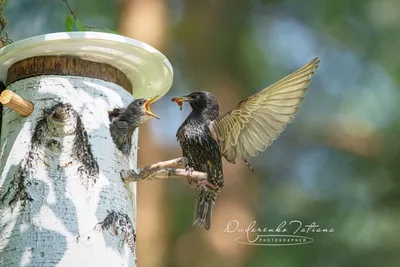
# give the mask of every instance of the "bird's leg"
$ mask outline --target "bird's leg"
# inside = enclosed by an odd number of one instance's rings
[[[202,189],[209,190],[207,189],[211,188],[216,190],[218,188],[207,179],[197,180],[199,179],[197,179],[188,178],[188,180],[190,179],[190,183],[189,188],[193,188]],[[209,170],[208,173],[210,173]],[[206,167],[205,165],[204,167]]]
[[[193,172],[194,170],[194,168],[189,166],[190,165],[186,165],[185,168],[185,169],[189,174]]]
[[[210,188],[214,190],[218,190],[218,187],[213,184],[207,180],[196,180],[196,183],[189,186],[189,188],[196,188],[198,189],[203,188],[209,190]]]
[[[255,175],[257,175],[257,173],[250,163],[247,159],[243,159],[243,161],[249,170]]]
[[[185,165],[185,169],[188,175],[189,175],[193,174],[194,168],[189,166],[190,165]],[[192,185],[194,181],[192,178],[188,177],[187,176],[187,180],[190,186],[191,185]]]

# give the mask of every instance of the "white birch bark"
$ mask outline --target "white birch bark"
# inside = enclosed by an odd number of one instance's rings
[[[35,108],[33,114],[25,118],[4,107],[1,132],[0,161],[0,267],[26,266],[35,267],[60,266],[70,267],[87,266],[136,266],[135,240],[136,214],[136,183],[125,184],[121,181],[120,170],[136,169],[137,155],[137,130],[134,134],[131,155],[126,157],[116,149],[110,135],[108,111],[116,107],[126,107],[133,99],[129,93],[116,84],[95,79],[70,76],[54,76],[50,75],[24,79],[11,84],[8,88],[34,104]],[[62,106],[44,114],[44,110],[53,108],[58,103],[69,103],[71,107]],[[56,121],[62,114],[68,117],[65,122]]]

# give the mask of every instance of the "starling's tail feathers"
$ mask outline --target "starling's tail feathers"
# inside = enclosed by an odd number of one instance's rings
[[[193,227],[203,227],[207,230],[209,230],[210,229],[211,221],[212,210],[217,196],[217,192],[210,190],[201,190],[197,198],[194,214],[193,225]]]

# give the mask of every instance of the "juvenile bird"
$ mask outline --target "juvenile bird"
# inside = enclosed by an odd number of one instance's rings
[[[181,108],[184,101],[188,102],[193,110],[178,130],[176,136],[182,148],[183,156],[188,158],[187,168],[191,168],[196,171],[206,172],[209,180],[195,184],[199,192],[196,202],[193,223],[193,227],[203,227],[209,231],[212,209],[218,193],[223,187],[223,176],[222,157],[226,157],[227,161],[234,164],[236,160],[243,160],[249,167],[246,156],[257,156],[260,151],[265,151],[292,120],[303,98],[310,80],[319,64],[320,60],[315,58],[301,68],[256,94],[242,101],[232,110],[219,117],[219,104],[217,98],[210,93],[205,91],[192,93],[186,96],[172,98]]]
[[[145,99],[143,98],[135,100],[124,109],[120,108],[116,108],[109,112],[110,124],[110,130],[111,136],[118,149],[125,155],[129,155],[131,148],[132,135],[135,129],[145,123],[150,118],[155,118],[159,119],[159,117],[152,113],[150,109],[150,105],[157,97],[157,96],[150,99]]]

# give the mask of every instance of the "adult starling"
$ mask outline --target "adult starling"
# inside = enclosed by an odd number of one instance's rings
[[[110,130],[111,136],[118,149],[125,155],[129,155],[131,148],[131,141],[134,130],[138,127],[145,123],[149,118],[153,117],[159,119],[159,117],[152,113],[150,109],[150,105],[157,97],[157,96],[150,99],[145,99],[143,98],[135,100],[130,104],[125,109],[117,108],[109,112],[110,124]]]
[[[242,101],[232,110],[219,117],[219,104],[217,98],[210,93],[205,91],[192,93],[186,96],[172,98],[181,108],[184,101],[188,102],[193,110],[179,129],[176,136],[182,148],[183,156],[189,158],[187,168],[191,168],[196,171],[207,172],[208,180],[199,184],[198,189],[199,193],[196,204],[193,222],[194,227],[203,227],[209,230],[212,208],[217,196],[223,186],[223,177],[222,156],[226,158],[228,162],[233,163],[237,160],[242,160],[248,165],[246,158],[249,155],[255,157],[261,151],[266,150],[292,120],[303,98],[310,80],[319,64],[319,59],[315,58],[301,68],[256,94]]]

